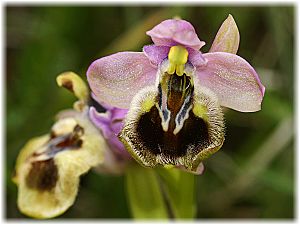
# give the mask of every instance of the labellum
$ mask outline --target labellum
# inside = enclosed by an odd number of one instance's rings
[[[224,124],[222,111],[217,98],[209,89],[200,86],[194,79],[195,67],[187,61],[187,52],[182,46],[175,46],[170,49],[168,58],[163,61],[159,67],[156,85],[144,88],[134,97],[131,103],[129,111],[125,120],[125,124],[119,136],[121,140],[135,159],[143,165],[147,167],[153,167],[158,164],[167,165],[182,166],[191,171],[196,171],[201,161],[218,150],[222,145],[224,141]]]

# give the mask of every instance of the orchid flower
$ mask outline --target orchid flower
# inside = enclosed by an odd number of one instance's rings
[[[111,143],[106,139],[103,131],[98,129],[91,121],[89,115],[89,91],[86,85],[79,76],[71,72],[67,72],[57,76],[57,83],[73,92],[79,100],[74,103],[74,109],[60,112],[57,117],[58,117],[49,134],[34,138],[28,141],[21,151],[17,159],[15,174],[13,181],[18,185],[18,206],[21,212],[29,216],[36,218],[49,218],[57,216],[63,213],[74,203],[78,190],[80,176],[88,171],[92,168],[96,168],[98,171],[113,174],[120,174],[123,170],[125,164],[123,159],[115,153]],[[111,129],[109,124],[105,129]]]
[[[132,158],[145,167],[154,167],[158,165],[173,167],[196,174],[201,174],[204,168],[202,161],[220,149],[224,142],[225,129],[222,106],[243,112],[252,112],[260,110],[265,89],[251,65],[242,58],[236,55],[239,43],[239,32],[233,18],[230,14],[220,28],[208,53],[202,54],[200,49],[205,43],[199,39],[193,27],[189,22],[178,19],[165,20],[147,32],[155,44],[143,47],[143,52],[122,52],[98,59],[89,66],[87,77],[92,93],[78,75],[69,71],[56,77],[58,85],[67,88],[78,98],[71,109],[60,112],[49,134],[29,140],[18,155],[13,181],[18,185],[18,206],[21,212],[34,218],[50,218],[62,214],[74,203],[78,190],[80,176],[92,169],[102,173],[121,174]],[[98,110],[99,103],[105,108],[105,113]]]
[[[224,142],[224,120],[221,106],[244,112],[254,112],[260,110],[265,89],[253,67],[241,57],[236,55],[239,43],[239,31],[233,18],[230,14],[220,28],[208,53],[203,54],[200,49],[206,44],[198,38],[193,26],[189,22],[179,19],[170,19],[162,22],[146,33],[150,36],[154,44],[144,47],[142,52],[121,52],[101,58],[93,62],[88,69],[87,76],[90,87],[97,101],[116,108],[128,110],[119,137],[130,154],[142,165],[146,167],[154,167],[158,165],[169,166],[175,166],[194,173],[201,173],[203,166],[201,162],[220,149]]]

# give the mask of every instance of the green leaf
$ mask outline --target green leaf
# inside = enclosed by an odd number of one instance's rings
[[[293,177],[294,176],[285,174],[281,171],[276,171],[269,169],[268,169],[264,171],[264,172],[259,178],[267,185],[271,188],[277,191],[291,195],[293,195],[294,191],[294,184]]]
[[[191,218],[189,219],[195,218],[196,210],[195,186],[195,175],[191,174],[192,173],[185,172],[175,168],[158,168],[157,170],[159,174],[163,180],[165,191],[175,218],[186,219]]]
[[[168,218],[168,214],[166,208],[160,188],[158,180],[154,170],[152,169],[145,168],[135,163],[130,164],[126,171],[126,179],[127,195],[132,214],[135,219],[164,219]]]

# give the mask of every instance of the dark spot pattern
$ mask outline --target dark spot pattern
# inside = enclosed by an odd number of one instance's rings
[[[59,176],[57,167],[55,164],[53,159],[47,159],[49,160],[41,161],[36,161],[31,164],[31,168],[26,178],[26,183],[29,188],[34,189],[35,189],[42,192],[45,191],[51,191],[56,185]]]
[[[73,84],[74,83],[70,80],[65,80],[65,78],[62,82],[62,86],[64,87],[73,93],[74,93]]]
[[[185,121],[183,126],[181,130],[175,135],[173,134],[173,130],[163,131],[161,124],[161,119],[158,110],[154,105],[149,112],[142,115],[138,122],[136,132],[137,130],[137,139],[141,142],[145,149],[156,155],[162,153],[167,156],[171,158],[176,157],[180,157],[186,155],[189,146],[193,146],[194,151],[199,151],[206,148],[210,143],[207,123],[203,119],[196,117],[190,110],[189,114],[189,118]]]
[[[46,155],[51,158],[42,161],[38,160],[31,163],[31,168],[26,178],[26,183],[29,188],[36,189],[40,191],[48,191],[52,190],[55,186],[58,179],[58,169],[55,163],[54,158],[57,153],[64,150],[73,150],[80,149],[83,143],[81,137],[84,133],[84,129],[77,124],[71,133],[63,135],[57,135],[52,130],[49,141],[47,143],[47,149],[44,151],[39,153],[35,152],[32,155],[33,159],[42,155]]]
[[[142,143],[143,149],[150,152],[155,155],[161,154],[171,159],[184,156],[189,152],[195,154],[209,145],[209,136],[207,123],[202,119],[195,116],[192,111],[188,112],[188,109],[191,105],[194,92],[194,87],[192,84],[191,78],[185,75],[181,76],[165,74],[158,87],[158,101],[160,110],[162,107],[162,96],[166,94],[167,102],[167,107],[170,113],[170,117],[168,131],[163,131],[161,123],[162,121],[157,108],[154,105],[149,112],[143,114],[138,121],[136,129],[138,142]],[[174,130],[176,127],[176,116],[178,115],[177,122],[181,122],[185,116],[186,113],[189,113],[187,119],[183,122],[183,126],[178,133],[174,134]],[[162,89],[163,87],[167,88],[164,92]],[[164,118],[165,121],[168,118]],[[164,111],[163,114],[165,116]]]
[[[84,129],[80,126],[77,124],[74,128],[72,132],[68,134],[58,136],[54,131],[51,131],[50,136],[50,138],[47,144],[47,147],[46,151],[40,152],[39,153],[35,152],[31,155],[34,157],[37,157],[43,154],[47,154],[48,156],[53,157],[59,152],[65,150],[73,150],[80,149],[83,143],[81,137],[84,133]]]

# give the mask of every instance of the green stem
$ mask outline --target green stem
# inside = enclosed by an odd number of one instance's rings
[[[195,218],[196,211],[195,188],[195,175],[185,172],[175,168],[169,169],[162,168],[158,168],[157,171],[161,177],[163,182],[163,186],[167,195],[167,199],[169,200],[169,203],[175,218],[178,219],[191,219]]]
[[[145,168],[135,163],[131,163],[127,168],[126,171],[126,180],[127,196],[133,217],[136,219],[167,219],[168,215],[166,207],[159,184],[157,177],[154,170]]]

